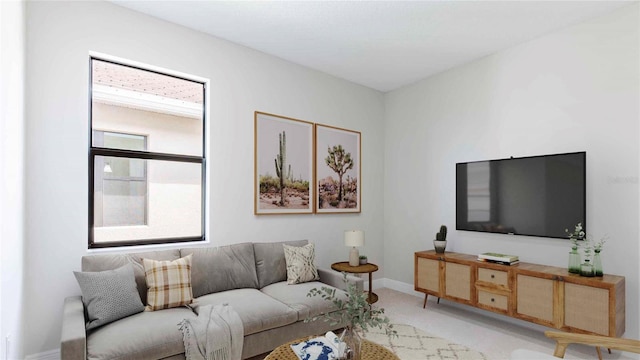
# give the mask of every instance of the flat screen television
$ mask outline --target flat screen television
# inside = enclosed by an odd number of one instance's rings
[[[460,163],[456,163],[456,230],[462,230],[556,238],[568,238],[565,229],[572,230],[577,223],[581,223],[586,230],[586,152],[571,153]]]

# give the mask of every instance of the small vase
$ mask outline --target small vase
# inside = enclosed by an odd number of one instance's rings
[[[569,263],[568,270],[570,273],[581,274],[580,256],[577,250],[577,247],[573,247],[569,254]]]
[[[592,277],[594,276],[594,272],[593,265],[591,264],[589,259],[585,259],[585,261],[581,266],[581,270],[580,275],[586,277]]]
[[[436,253],[440,253],[441,254],[445,252],[447,241],[445,240],[434,240],[433,242]]]
[[[362,258],[359,259],[359,264],[362,265],[363,265],[367,264],[367,260],[365,257],[364,259]]]
[[[346,326],[342,334],[341,339],[346,345],[344,356],[340,359],[353,360],[361,360],[361,345],[362,341],[358,333],[354,330],[352,326]]]
[[[593,267],[594,275],[598,277],[602,277],[604,273],[603,272],[602,263],[601,261],[600,250],[594,250],[595,254],[594,253],[593,263]]]

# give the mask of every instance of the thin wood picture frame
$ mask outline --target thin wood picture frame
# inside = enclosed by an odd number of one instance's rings
[[[315,212],[319,214],[328,213],[361,213],[361,132],[325,125],[315,124],[315,135],[316,153],[315,158],[316,168],[315,191],[316,189]]]
[[[288,214],[310,214],[314,212],[315,190],[313,186],[314,182],[314,136],[315,128],[313,123],[301,120],[263,112],[255,111],[254,116],[254,214],[259,215]]]

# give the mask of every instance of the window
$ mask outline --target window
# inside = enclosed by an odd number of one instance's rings
[[[89,172],[89,248],[204,240],[205,196],[205,82],[199,81],[91,57],[91,80]]]

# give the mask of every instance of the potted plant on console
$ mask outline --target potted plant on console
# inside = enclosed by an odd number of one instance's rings
[[[602,264],[601,261],[600,254],[606,241],[606,237],[594,244],[589,236],[585,233],[581,223],[578,223],[575,227],[573,232],[570,233],[566,228],[565,231],[572,243],[572,250],[569,254],[569,272],[579,274],[586,277],[603,276]],[[584,254],[583,262],[581,264],[580,256],[577,250],[578,250],[581,246]],[[578,244],[578,240],[583,240],[582,244]]]
[[[443,253],[445,252],[446,244],[447,228],[445,225],[441,225],[440,229],[438,233],[436,233],[436,238],[433,242],[436,253]]]

